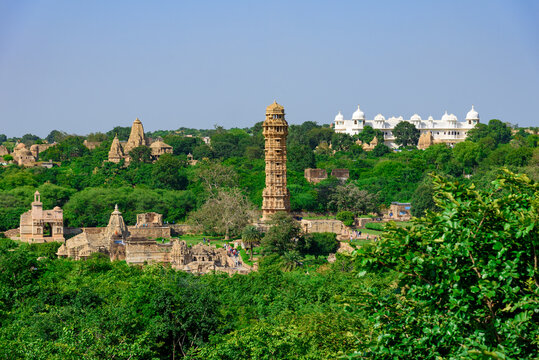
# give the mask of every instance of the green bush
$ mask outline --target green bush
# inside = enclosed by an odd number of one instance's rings
[[[380,223],[368,222],[370,223],[366,223],[365,228],[367,229],[380,231],[384,231],[385,227],[385,225],[381,223]]]
[[[355,216],[353,212],[349,211],[342,211],[338,213],[337,214],[337,219],[343,222],[345,226],[353,226],[355,222]]]

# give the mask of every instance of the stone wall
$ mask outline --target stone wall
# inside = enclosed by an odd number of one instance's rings
[[[320,219],[310,220],[302,219],[300,223],[302,230],[306,233],[317,233],[328,232],[332,233],[341,234],[345,228],[344,224],[338,220],[332,220]]]
[[[128,226],[128,230],[131,236],[136,237],[142,237],[155,239],[160,237],[165,238],[171,238],[171,227],[144,227]]]
[[[170,263],[171,261],[172,243],[160,244],[154,241],[136,240],[130,240],[125,247],[125,259],[127,263],[131,264],[158,263]]]
[[[167,224],[166,226],[170,228],[171,230],[171,234],[175,235],[194,234],[194,233],[190,226],[186,224]]]
[[[323,180],[328,178],[327,171],[324,169],[316,169],[308,168],[304,170],[304,176],[307,181],[313,183],[317,183]]]

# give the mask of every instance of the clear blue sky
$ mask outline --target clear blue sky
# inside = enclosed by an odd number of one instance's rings
[[[329,124],[340,109],[348,119],[359,103],[369,119],[378,113],[408,117],[417,111],[423,118],[432,115],[438,119],[446,109],[462,119],[473,103],[484,121],[495,118],[524,126],[539,126],[539,1],[155,1],[48,1],[0,0],[0,133],[18,137],[29,132],[45,137],[52,129],[81,134],[109,130],[117,125],[130,126],[135,117],[140,117],[146,130],[175,129],[180,127],[211,128],[216,124],[228,127],[247,127],[264,119],[264,108],[275,99],[284,106],[290,124],[310,120]]]

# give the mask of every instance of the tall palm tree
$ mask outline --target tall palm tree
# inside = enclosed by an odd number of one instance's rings
[[[262,237],[262,235],[258,228],[252,225],[247,225],[242,232],[242,239],[244,243],[249,245],[250,251],[250,259],[252,262],[253,256],[253,248],[254,244],[259,243]]]

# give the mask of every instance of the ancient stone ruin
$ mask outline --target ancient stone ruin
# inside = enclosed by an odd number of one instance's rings
[[[331,173],[331,176],[336,178],[343,182],[345,182],[349,177],[349,170],[347,169],[333,169]]]
[[[392,202],[389,209],[385,215],[384,214],[384,219],[388,220],[403,221],[408,221],[412,218],[411,211],[411,203]]]
[[[119,163],[123,158],[127,164],[130,162],[129,152],[135,148],[141,146],[149,146],[152,160],[157,160],[162,155],[168,153],[173,154],[173,147],[160,140],[153,142],[146,138],[141,121],[137,118],[133,123],[128,141],[123,143],[115,136],[112,143],[108,156],[108,161],[110,162]]]
[[[63,212],[61,208],[57,206],[52,210],[43,210],[43,205],[40,198],[40,194],[37,190],[34,195],[34,200],[31,205],[31,209],[20,216],[20,240],[27,242],[37,242],[60,241],[64,241],[63,216]]]
[[[304,176],[307,181],[311,183],[318,183],[328,178],[327,171],[324,169],[316,169],[308,168],[304,170]]]
[[[128,264],[139,265],[154,263],[170,264],[172,268],[195,273],[206,273],[212,271],[219,271],[229,273],[242,273],[250,271],[242,267],[238,268],[231,257],[227,254],[226,250],[200,244],[190,247],[183,241],[171,239],[170,227],[162,227],[162,214],[152,213],[137,214],[137,226],[127,226],[121,213],[116,206],[110,217],[108,225],[104,228],[83,228],[81,233],[66,241],[58,250],[57,256],[79,260],[87,259],[94,253],[101,253],[107,255],[112,260],[125,260]]]
[[[284,107],[275,102],[266,108],[266,118],[262,125],[265,139],[265,160],[266,186],[263,192],[262,219],[266,220],[278,211],[290,212],[290,194],[287,188],[286,161],[287,161],[286,150],[286,140],[288,132],[288,125],[285,119]]]

